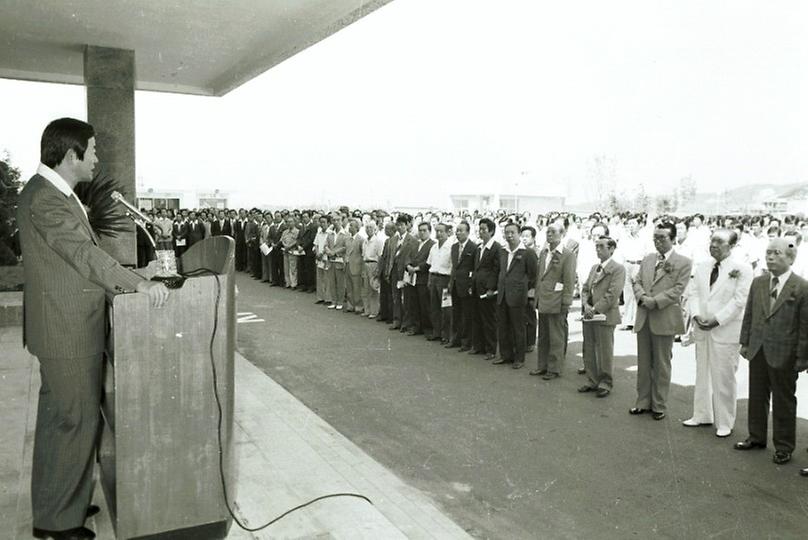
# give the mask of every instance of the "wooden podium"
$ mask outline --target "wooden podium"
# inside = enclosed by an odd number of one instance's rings
[[[234,360],[235,318],[234,241],[225,235],[204,240],[191,247],[179,262],[184,274],[206,268],[217,274],[187,278],[181,288],[172,290],[167,305],[160,309],[151,308],[145,294],[126,294],[109,296],[108,308],[110,328],[105,366],[100,452],[101,482],[117,538],[182,539],[225,538],[231,524],[221,487],[217,424],[218,416],[211,361],[211,341],[222,413],[222,467],[231,504],[235,497],[236,462],[233,447]]]

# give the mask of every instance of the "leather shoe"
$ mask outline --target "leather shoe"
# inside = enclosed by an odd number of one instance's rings
[[[532,346],[527,346],[525,352],[528,353],[532,353],[534,351],[534,347]]]
[[[666,413],[662,412],[652,412],[652,418],[657,421],[662,420],[666,417]]]
[[[86,520],[93,516],[99,513],[101,508],[96,505],[90,505],[87,509],[85,516]]]
[[[493,360],[496,358],[496,355],[492,353],[487,353],[484,359],[488,361]]]
[[[512,365],[512,369],[519,369],[523,367],[524,363],[521,362],[517,362]]]
[[[449,343],[445,345],[444,344],[444,348],[450,349],[459,347],[459,345],[454,343]]]
[[[780,465],[787,463],[791,460],[791,453],[786,452],[777,450],[773,456],[773,463]]]
[[[610,390],[605,388],[601,388],[597,390],[596,397],[600,398],[604,398],[608,396],[610,394]]]
[[[578,388],[578,392],[580,393],[584,393],[591,392],[596,390],[596,388],[588,385],[585,385]]]
[[[766,443],[757,442],[747,438],[746,440],[735,443],[734,449],[739,450],[764,449],[767,447]]]
[[[458,352],[466,352],[470,350],[470,348],[468,347],[461,346]]]
[[[389,329],[389,330],[393,331],[395,330],[399,330],[401,326],[393,324],[395,325],[390,326]]]
[[[542,377],[543,380],[547,380],[547,381],[555,379],[559,377],[559,373],[550,372],[546,372]]]
[[[720,438],[725,438],[731,435],[732,431],[731,429],[723,428],[716,430],[716,436]]]
[[[472,349],[467,353],[470,355],[476,355],[483,354],[483,352],[476,349]]]
[[[650,411],[646,409],[636,407],[632,407],[629,411],[629,414],[634,415],[639,415]]]
[[[528,373],[533,376],[538,376],[543,375],[547,373],[547,370],[543,369],[537,369],[529,371],[531,372]]]
[[[808,468],[804,468],[799,471],[800,476],[807,477],[808,477]]]
[[[506,363],[506,360],[502,358],[500,358],[492,362],[493,365],[498,365]]]
[[[713,424],[709,423],[702,423],[698,421],[693,418],[690,418],[682,422],[682,425],[688,427],[695,427],[711,425]]]
[[[65,540],[82,540],[95,538],[95,533],[91,530],[85,527],[79,527],[62,531],[51,531],[34,527],[31,534],[36,538],[42,539]]]
[[[586,369],[584,368],[578,368],[577,373],[580,374],[584,374],[586,373]]]

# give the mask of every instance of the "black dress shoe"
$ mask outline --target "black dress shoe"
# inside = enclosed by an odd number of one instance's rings
[[[652,418],[657,421],[662,420],[666,417],[666,413],[662,412],[652,412]]]
[[[537,369],[529,371],[531,372],[528,373],[533,376],[538,376],[543,375],[547,373],[547,370],[545,369]]]
[[[500,365],[506,363],[506,360],[502,358],[500,358],[492,362],[493,365]]]
[[[586,373],[586,369],[584,368],[578,368],[577,373],[580,374],[584,374]]]
[[[597,390],[596,397],[600,398],[604,398],[608,396],[610,394],[610,390],[605,388],[601,388]]]
[[[470,350],[470,348],[468,347],[461,346],[458,352],[466,352]]]
[[[512,369],[519,369],[523,367],[524,363],[522,362],[516,362],[512,365]]]
[[[445,345],[444,348],[450,349],[459,347],[459,344],[453,343],[450,342]]]
[[[588,385],[585,385],[578,388],[578,392],[580,393],[584,393],[591,392],[597,390],[596,388]]]
[[[483,354],[482,351],[477,350],[472,348],[468,353],[470,355],[474,355]]]
[[[79,527],[62,531],[52,531],[33,527],[32,534],[35,538],[43,539],[64,540],[82,540],[95,538],[95,533],[91,530],[85,527]]]
[[[395,330],[399,330],[400,328],[400,326],[395,324],[391,326],[390,325],[389,330],[393,331]]]
[[[101,508],[96,505],[90,505],[87,509],[85,516],[86,520],[87,519],[99,513]]]
[[[496,355],[492,353],[487,353],[484,359],[488,361],[493,360],[496,358]]]
[[[779,465],[787,463],[791,460],[791,453],[779,450],[774,452],[773,458],[773,462]]]
[[[807,477],[808,477],[808,468],[804,468],[799,471],[800,476]]]
[[[647,412],[651,412],[649,410],[636,407],[632,407],[629,411],[629,414],[634,415],[639,415]]]
[[[757,442],[747,438],[746,440],[735,443],[734,449],[739,450],[764,449],[767,447],[766,443]]]
[[[525,352],[528,353],[532,353],[534,351],[534,347],[532,346],[527,346]]]

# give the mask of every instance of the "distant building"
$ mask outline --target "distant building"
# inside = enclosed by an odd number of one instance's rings
[[[463,194],[450,194],[451,205],[455,211],[470,210],[494,210],[503,209],[514,212],[529,212],[534,215],[563,209],[565,204],[565,197],[552,195],[507,194],[493,193],[467,193]]]
[[[228,193],[217,190],[206,192],[190,190],[155,190],[151,188],[144,191],[137,191],[137,207],[145,210],[160,209],[176,209],[206,208],[223,209],[228,207]]]

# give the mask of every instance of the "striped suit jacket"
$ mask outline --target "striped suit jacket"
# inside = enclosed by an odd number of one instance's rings
[[[36,174],[25,186],[19,196],[17,214],[24,265],[23,343],[33,355],[43,358],[81,358],[101,353],[105,346],[105,312],[106,292],[134,291],[143,278],[122,266],[98,246],[97,240],[77,200],[71,196],[66,196],[44,177]]]

